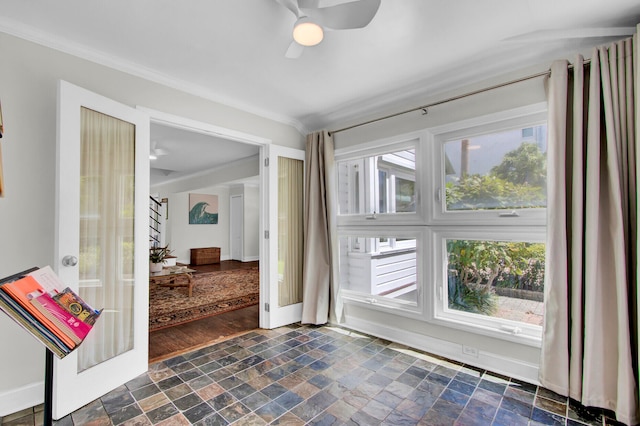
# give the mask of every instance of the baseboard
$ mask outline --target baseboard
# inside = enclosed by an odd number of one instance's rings
[[[244,262],[260,261],[259,256],[246,256],[248,257],[243,257],[241,261]],[[182,259],[178,259],[177,262],[178,263],[182,264],[189,265],[190,259],[186,259],[186,260]],[[221,255],[220,257],[220,261],[232,260],[230,256],[226,255],[225,256]]]
[[[525,381],[525,382],[538,385],[538,365],[528,363],[524,361],[485,351],[478,351],[477,356],[466,355],[462,351],[462,344],[455,343],[403,330],[399,333],[398,329],[358,318],[345,315],[345,321],[337,326],[357,331],[381,338],[463,363]]]
[[[0,394],[0,418],[20,411],[29,408],[42,404],[44,401],[44,381],[42,381],[19,388],[13,389],[4,393]]]
[[[259,261],[259,256],[243,256],[241,260],[239,261],[244,262]],[[230,257],[232,256],[222,256],[221,254],[221,261],[226,260],[235,260]]]

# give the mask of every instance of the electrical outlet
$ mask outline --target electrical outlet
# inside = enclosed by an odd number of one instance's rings
[[[477,348],[464,345],[462,345],[462,350],[463,354],[471,356],[477,358],[479,353]]]

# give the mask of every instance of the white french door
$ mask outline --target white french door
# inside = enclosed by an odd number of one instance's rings
[[[92,306],[105,309],[94,328],[80,347],[62,360],[54,359],[53,418],[58,419],[98,398],[146,371],[148,366],[148,270],[149,118],[146,113],[108,99],[61,80],[58,89],[57,177],[56,188],[56,248],[54,268],[64,283],[75,291]]]
[[[278,146],[272,144],[269,148],[268,196],[269,252],[268,258],[269,266],[268,306],[267,321],[262,327],[273,328],[301,321],[302,309],[302,274],[303,252],[304,164],[304,151]]]

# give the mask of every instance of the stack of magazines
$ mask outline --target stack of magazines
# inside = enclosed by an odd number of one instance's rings
[[[0,281],[0,309],[6,313],[15,321],[29,332],[61,359],[80,345],[94,325],[102,311],[94,309],[69,288],[65,286],[49,266],[48,266],[43,268],[35,268],[4,280]]]

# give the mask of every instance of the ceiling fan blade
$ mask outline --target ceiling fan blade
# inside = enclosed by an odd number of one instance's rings
[[[278,3],[289,10],[298,18],[301,16],[301,13],[297,3],[296,0],[274,0]]]
[[[380,0],[359,0],[328,7],[315,9],[311,8],[301,7],[307,4],[306,0],[298,0],[301,6],[300,10],[320,25],[327,28],[337,30],[362,28],[369,24],[376,14],[382,1]]]
[[[292,41],[287,50],[285,54],[285,57],[289,59],[294,59],[298,58],[303,54],[304,50],[304,46],[301,45],[294,41]]]
[[[298,0],[298,7],[300,8],[315,9],[320,7],[319,2],[320,4],[320,0]]]

